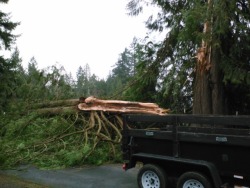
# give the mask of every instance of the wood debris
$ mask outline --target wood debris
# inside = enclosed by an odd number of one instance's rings
[[[116,113],[133,113],[152,114],[163,115],[167,114],[170,110],[161,108],[158,105],[154,103],[132,102],[132,101],[112,100],[102,100],[91,96],[87,98],[80,98],[80,105],[79,103],[78,108],[79,110],[88,111],[100,111]]]

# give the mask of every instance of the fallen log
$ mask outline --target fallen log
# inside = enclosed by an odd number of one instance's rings
[[[63,106],[64,107],[72,106],[76,106],[80,103],[79,100],[80,99],[66,99],[68,100],[63,100],[51,101],[47,101],[39,103],[33,104],[32,107],[33,109],[44,108],[50,108]]]
[[[170,109],[164,109],[160,108],[157,104],[153,103],[148,103],[136,102],[117,100],[101,100],[91,96],[91,97],[86,98],[85,100],[81,100],[81,102],[78,106],[79,110],[88,111],[100,111],[118,113],[135,113],[150,114],[154,114],[163,115],[168,113]]]
[[[146,103],[130,101],[116,100],[101,100],[91,96],[85,99],[85,101],[86,104],[100,104],[104,105],[106,104],[120,106],[128,106],[132,107],[136,106],[136,107],[153,108],[159,108],[159,106],[157,104],[153,103]]]
[[[54,101],[47,102],[35,104],[33,108],[39,108],[35,111],[39,114],[46,115],[68,114],[72,114],[76,113],[80,111],[99,111],[117,113],[119,114],[124,113],[129,113],[152,114],[163,115],[167,114],[171,110],[160,108],[157,104],[153,103],[147,103],[130,101],[116,100],[102,100],[91,96],[87,98],[80,97],[82,98],[78,99],[74,99]]]
[[[102,111],[106,112],[121,113],[135,113],[148,114],[152,114],[163,115],[168,113],[170,111],[167,109],[160,109],[162,108],[153,109],[138,107],[125,107],[109,106],[104,106],[96,104],[88,104],[82,103],[78,105],[79,110],[88,111]]]
[[[79,110],[76,106],[73,106],[69,107],[62,107],[48,108],[44,108],[38,109],[36,110],[37,114],[42,115],[51,115],[66,114],[74,114],[78,112]]]

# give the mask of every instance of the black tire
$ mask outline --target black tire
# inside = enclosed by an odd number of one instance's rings
[[[202,174],[201,174],[197,172],[187,172],[183,174],[182,174],[178,180],[177,184],[177,188],[190,188],[194,187],[203,188],[212,188],[211,183],[210,183],[208,178]]]
[[[167,177],[165,171],[160,167],[156,165],[152,164],[146,164],[139,170],[137,178],[137,181],[139,188],[166,188],[167,184]]]

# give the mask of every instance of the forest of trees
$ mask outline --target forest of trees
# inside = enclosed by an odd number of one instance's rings
[[[20,23],[10,21],[10,15],[1,12],[0,26],[1,49],[11,50],[12,54],[10,58],[0,57],[0,77],[1,81],[0,90],[0,109],[1,113],[14,110],[13,108],[18,108],[17,104],[30,103],[36,101],[65,99],[93,95],[100,98],[111,99],[133,100],[147,102],[155,102],[164,107],[170,108],[173,113],[227,114],[250,114],[250,23],[250,6],[248,0],[234,0],[220,1],[206,0],[202,1],[192,0],[167,1],[163,0],[142,1],[132,0],[126,5],[130,15],[135,16],[139,14],[145,6],[156,6],[160,8],[157,17],[150,16],[145,26],[150,30],[159,32],[168,30],[165,40],[158,42],[152,42],[146,36],[144,40],[134,38],[130,46],[125,48],[120,54],[116,63],[106,79],[100,79],[92,73],[87,63],[78,69],[75,80],[71,74],[67,74],[63,67],[52,66],[45,70],[38,70],[35,57],[31,58],[27,70],[22,67],[22,61],[17,48],[13,50],[16,36],[11,33]],[[1,0],[1,4],[9,1]]]

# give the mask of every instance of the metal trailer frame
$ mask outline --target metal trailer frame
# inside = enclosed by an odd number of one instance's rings
[[[137,162],[141,162],[145,164],[151,163],[155,163],[161,166],[169,172],[166,173],[178,177],[183,173],[190,170],[203,172],[208,176],[215,188],[221,187],[227,183],[235,183],[250,186],[250,116],[221,116],[199,115],[167,115],[163,116],[153,115],[125,115],[123,118],[123,133],[122,145],[123,157],[125,164],[125,169],[133,168]],[[148,123],[153,123],[159,126],[156,128],[147,128],[143,126]],[[142,124],[140,126],[133,128],[130,127],[138,123]]]

